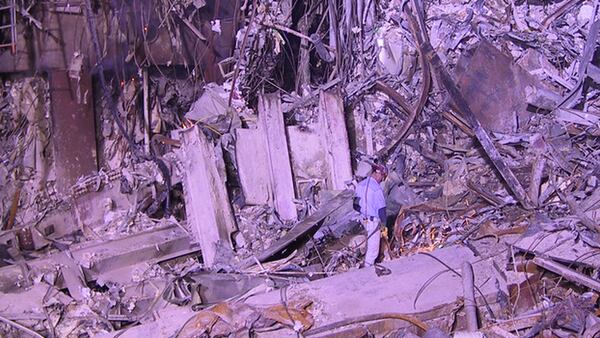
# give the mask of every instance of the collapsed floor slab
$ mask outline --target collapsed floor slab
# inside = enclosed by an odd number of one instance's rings
[[[293,285],[287,288],[249,297],[246,302],[252,306],[261,306],[302,299],[313,301],[313,311],[317,311],[314,328],[330,324],[341,320],[385,312],[390,313],[416,314],[426,320],[447,317],[449,309],[455,309],[462,296],[462,281],[460,276],[449,270],[444,264],[458,271],[464,262],[472,262],[475,274],[475,284],[481,292],[476,294],[481,315],[485,314],[483,298],[479,295],[483,294],[489,305],[493,306],[497,292],[507,292],[499,289],[493,279],[493,261],[476,258],[468,249],[461,247],[449,247],[432,252],[431,255],[416,255],[395,260],[382,264],[392,272],[385,276],[378,276],[373,268],[366,268],[307,283]],[[170,307],[158,313],[162,319],[126,330],[119,336],[123,338],[144,336],[152,333],[158,333],[165,337],[175,334],[194,313],[191,309]],[[282,329],[269,334],[259,334],[259,336],[280,337],[296,337],[297,333],[290,329]],[[115,337],[114,333],[102,337]]]
[[[191,246],[188,234],[175,225],[137,234],[117,240],[105,242],[87,243],[71,246],[71,254],[75,262],[82,267],[86,280],[93,280],[101,274],[131,265],[157,258],[182,250],[188,250]],[[61,261],[58,257],[63,253],[56,253],[32,261],[24,262],[18,265],[13,265],[0,268],[0,291],[10,292],[21,285],[31,283],[32,276],[48,273],[54,273]]]
[[[309,283],[294,285],[283,291],[278,291],[249,298],[247,302],[256,305],[281,302],[283,296],[289,299],[305,298],[313,301],[321,314],[315,318],[315,328],[350,318],[356,318],[384,312],[393,313],[413,314],[426,312],[442,305],[452,305],[463,296],[461,276],[449,270],[444,264],[458,271],[464,262],[472,262],[475,273],[475,283],[491,305],[498,291],[493,280],[493,269],[491,260],[478,260],[469,249],[462,247],[448,247],[431,253],[435,258],[428,255],[419,254],[384,263],[383,265],[391,271],[390,275],[378,276],[373,267],[357,270]],[[281,330],[279,336],[295,336],[295,332],[288,330]],[[477,305],[482,306],[480,294],[476,294],[481,301]]]

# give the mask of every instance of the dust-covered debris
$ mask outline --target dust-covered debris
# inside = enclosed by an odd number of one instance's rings
[[[179,1],[135,5],[85,1],[78,5],[55,6],[39,2],[0,10],[0,25],[24,37],[15,42],[1,32],[0,161],[0,333],[6,336],[112,336],[161,325],[160,312],[170,314],[163,327],[181,328],[180,336],[250,333],[260,336],[273,329],[276,336],[332,333],[351,336],[457,335],[469,331],[493,337],[594,335],[598,330],[598,200],[599,73],[596,49],[600,24],[597,1],[518,2],[420,1]],[[374,268],[362,268],[369,234],[365,234],[362,216],[353,209],[352,191],[376,164],[385,164],[389,172],[382,186],[387,202],[378,263]],[[95,133],[82,127],[91,144],[58,143],[64,116],[80,121],[69,103],[90,104],[95,120]],[[447,290],[431,288],[437,277],[469,286],[463,267],[473,256],[484,265],[473,264],[474,300],[461,293],[440,301]],[[96,153],[91,171],[75,175],[74,184],[62,184],[70,156],[84,148]],[[319,290],[310,307],[285,298],[285,289]],[[247,294],[265,292],[271,308],[253,305]],[[424,281],[401,269],[415,263],[421,274],[441,273]],[[367,314],[362,306],[344,304],[345,299],[382,305]],[[399,295],[387,295],[386,282],[409,290]],[[403,297],[391,316],[390,297]],[[70,88],[56,87],[64,71]],[[359,282],[352,291],[339,287],[350,281]],[[445,252],[460,252],[460,257],[443,256]],[[440,311],[455,314],[442,320]],[[11,307],[21,297],[27,301]]]

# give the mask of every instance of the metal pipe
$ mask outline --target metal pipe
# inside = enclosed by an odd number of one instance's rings
[[[477,312],[477,308],[475,300],[474,287],[474,275],[472,266],[469,261],[465,261],[462,266],[462,281],[463,287],[464,307],[466,315],[467,331],[474,332],[478,330]]]
[[[12,24],[11,33],[11,43],[12,43],[11,47],[11,51],[13,55],[16,54],[16,47],[17,35],[16,28],[17,30],[16,13],[16,0],[12,0],[11,3],[11,8],[12,6],[11,13],[11,26]]]
[[[338,329],[342,327],[365,322],[387,319],[396,319],[405,321],[410,323],[416,326],[420,329],[424,331],[428,331],[428,325],[422,321],[415,317],[408,315],[397,313],[382,313],[378,314],[374,314],[366,315],[354,318],[350,318],[313,329],[304,332],[304,337],[312,336],[326,332]]]

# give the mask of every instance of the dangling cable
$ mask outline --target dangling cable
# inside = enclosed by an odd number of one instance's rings
[[[112,117],[116,123],[120,132],[125,138],[132,152],[137,158],[154,161],[164,178],[167,189],[165,209],[165,213],[168,217],[170,213],[170,202],[171,180],[169,170],[164,161],[157,157],[157,155],[151,151],[149,154],[145,154],[137,144],[133,140],[126,130],[121,120],[117,114],[115,102],[112,98],[109,88],[106,83],[106,79],[104,75],[103,60],[97,32],[95,28],[96,24],[95,18],[92,12],[90,0],[85,0],[85,4],[84,8],[89,31],[93,44],[96,56],[96,64],[103,93],[104,102],[111,113]]]

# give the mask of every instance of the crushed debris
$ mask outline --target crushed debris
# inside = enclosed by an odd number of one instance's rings
[[[600,188],[600,65],[597,51],[600,20],[598,1],[477,1],[367,0],[114,2],[85,0],[78,4],[0,2],[0,337],[69,337],[324,336],[429,337],[468,336],[507,337],[594,337],[600,330],[599,308]],[[355,190],[370,179],[382,189],[385,207],[369,215]],[[365,261],[374,234],[381,244],[374,267]],[[369,224],[376,224],[374,233],[366,233]]]

